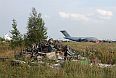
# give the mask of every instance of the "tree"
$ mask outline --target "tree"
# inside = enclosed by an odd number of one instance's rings
[[[0,42],[6,40],[4,38],[0,37]]]
[[[37,14],[37,12],[35,8],[32,8],[32,13],[28,20],[27,32],[26,37],[27,44],[30,45],[36,43],[38,43],[47,38],[47,30],[45,26],[44,27],[45,24],[41,16],[41,13]]]
[[[15,19],[13,19],[13,21],[12,28],[13,28],[10,33],[11,33],[11,38],[12,38],[11,42],[11,46],[13,49],[17,47],[21,46],[22,38],[20,33],[18,29],[17,28],[17,24]]]

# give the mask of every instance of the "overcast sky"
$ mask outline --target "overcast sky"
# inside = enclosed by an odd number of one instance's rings
[[[18,28],[22,34],[26,32],[27,21],[32,9],[32,7],[35,7],[38,13],[42,13],[42,16],[45,22],[45,26],[47,27],[48,31],[48,36],[56,39],[63,39],[63,35],[60,32],[60,30],[66,30],[73,36],[88,36],[95,37],[99,39],[109,39],[116,40],[116,0],[0,0],[0,36],[2,36],[10,31],[12,27],[12,20],[13,18],[17,20]]]

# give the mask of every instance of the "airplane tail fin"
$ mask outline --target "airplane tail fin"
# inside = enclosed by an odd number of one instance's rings
[[[62,34],[66,37],[72,37],[64,30],[59,32],[64,33]]]

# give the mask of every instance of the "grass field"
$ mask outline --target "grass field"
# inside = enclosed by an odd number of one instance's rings
[[[41,63],[39,66],[39,64],[35,66],[29,66],[26,64],[18,66],[11,66],[9,62],[0,62],[0,78],[116,78],[116,67],[108,68],[100,68],[96,66],[92,66],[92,67],[89,65],[84,65],[77,62],[72,62],[66,61],[68,62],[65,62],[62,68],[58,69],[54,69],[49,67],[45,64],[41,65]]]
[[[64,44],[69,46],[80,53],[82,55],[86,57],[90,57],[89,58],[93,56],[97,57],[102,63],[106,63],[113,62],[111,63],[116,64],[116,43],[102,43],[96,44],[98,43],[84,42],[80,42],[82,43],[76,42],[65,42]]]
[[[9,58],[13,57],[14,53],[13,49],[12,51],[8,43],[6,42],[0,42],[0,57],[9,57]]]
[[[78,62],[70,61],[65,61],[65,62],[62,66],[62,68],[58,69],[54,69],[48,66],[46,63],[44,64],[29,65],[28,62],[24,64],[22,64],[18,66],[12,66],[10,61],[13,59],[8,59],[10,60],[4,61],[5,62],[0,61],[0,78],[116,78],[116,66],[105,68],[101,68],[95,65],[93,66],[81,64],[81,63],[77,61]],[[94,43],[80,43],[70,42],[66,42],[63,44],[68,45],[79,52],[84,56],[89,57],[91,57],[91,54],[99,58],[103,63],[107,63],[107,62],[109,59],[109,57],[115,61],[116,55],[116,44],[114,43],[102,43],[98,44]],[[0,55],[5,56],[7,55],[9,57],[13,56],[12,50],[8,46],[7,44],[1,44],[0,47]],[[6,53],[8,52],[9,54]]]

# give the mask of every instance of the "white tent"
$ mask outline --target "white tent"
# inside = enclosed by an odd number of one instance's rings
[[[5,40],[9,40],[9,42],[12,38],[8,35],[10,34],[5,34],[4,37]]]

